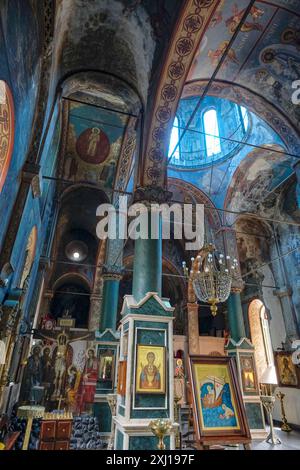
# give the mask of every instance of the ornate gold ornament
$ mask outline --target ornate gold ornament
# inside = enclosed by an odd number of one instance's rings
[[[209,303],[212,315],[215,316],[217,313],[217,304],[226,301],[230,295],[232,282],[234,276],[237,271],[238,264],[237,260],[218,252],[213,244],[206,244],[201,250],[196,258],[191,257],[192,266],[191,270],[187,269],[185,260],[182,264],[184,273],[191,281],[197,297],[201,301]]]

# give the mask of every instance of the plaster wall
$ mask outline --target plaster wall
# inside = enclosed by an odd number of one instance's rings
[[[270,321],[270,332],[273,349],[275,351],[282,346],[281,342],[285,342],[286,338],[286,330],[283,317],[284,313],[281,307],[280,300],[273,293],[273,289],[269,288],[263,288],[263,297],[266,308],[269,310],[271,318]],[[285,409],[288,422],[293,424],[300,425],[300,390],[296,388],[286,387],[280,387],[280,391],[286,394],[284,401]],[[273,275],[269,267],[264,265],[260,270],[265,276],[263,283],[266,285],[275,285]],[[281,421],[280,401],[277,398],[273,416],[275,420]]]

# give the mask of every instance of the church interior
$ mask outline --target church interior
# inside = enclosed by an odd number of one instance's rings
[[[12,0],[0,0],[0,450],[10,450],[229,450],[300,450],[300,164],[300,12],[297,0]],[[111,222],[117,236],[101,236],[100,229]],[[147,234],[139,230],[143,221]]]

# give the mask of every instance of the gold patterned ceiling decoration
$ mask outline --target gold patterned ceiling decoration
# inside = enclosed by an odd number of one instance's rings
[[[0,80],[0,193],[2,189],[7,175],[13,149],[14,135],[14,111],[13,100],[12,95],[8,86],[4,81]]]

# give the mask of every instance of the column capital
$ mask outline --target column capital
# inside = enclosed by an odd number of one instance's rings
[[[291,288],[289,287],[283,286],[283,287],[279,289],[275,289],[273,290],[273,294],[279,298],[287,297],[291,297],[293,292]]]
[[[140,187],[136,188],[134,195],[134,202],[137,203],[137,202],[144,203],[159,203],[159,204],[168,202],[171,198],[172,196],[172,192],[168,191],[167,190],[157,186],[146,186],[144,187]]]
[[[120,281],[122,278],[124,274],[124,268],[119,266],[112,266],[114,267],[106,266],[104,264],[102,271],[102,279],[105,280],[116,280]]]
[[[231,293],[239,294],[243,291],[244,287],[244,282],[243,284],[239,286],[235,285],[237,286],[232,286],[231,291]]]

